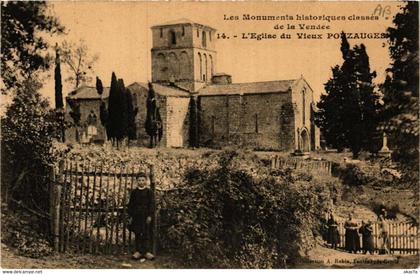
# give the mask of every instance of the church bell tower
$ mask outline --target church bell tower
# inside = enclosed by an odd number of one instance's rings
[[[152,82],[167,85],[174,84],[179,87],[186,89],[193,93],[197,91],[203,86],[211,82],[212,77],[215,73],[216,61],[215,41],[216,31],[214,28],[196,23],[186,19],[179,20],[158,25],[152,27],[153,43],[151,51],[152,69]]]

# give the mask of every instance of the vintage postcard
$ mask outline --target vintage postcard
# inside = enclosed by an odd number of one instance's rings
[[[32,269],[30,273],[41,273],[46,269],[395,269],[415,274],[419,265],[419,24],[418,1],[326,1],[231,2],[87,1],[1,1],[1,266],[3,273],[24,273],[21,269]]]

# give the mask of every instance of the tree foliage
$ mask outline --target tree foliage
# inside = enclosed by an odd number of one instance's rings
[[[356,45],[351,49],[344,33],[342,33],[341,51],[344,61],[341,67],[337,65],[332,70],[332,76],[325,85],[326,94],[321,95],[321,99],[318,104],[319,112],[315,115],[317,125],[321,128],[328,144],[336,148],[341,149],[349,147],[353,153],[353,157],[357,157],[360,151],[364,149],[374,152],[378,150],[378,146],[372,145],[372,140],[378,137],[377,127],[378,123],[379,101],[379,96],[374,90],[373,78],[376,77],[376,73],[370,71],[369,59],[364,44]]]
[[[271,173],[251,156],[230,151],[221,153],[215,166],[198,167],[189,169],[184,176],[185,185],[163,193],[162,200],[161,219],[166,221],[160,232],[162,248],[182,258],[184,263],[190,267],[217,268],[278,268],[285,267],[283,259],[287,259],[287,264],[292,264],[298,257],[299,250],[305,250],[310,241],[322,215],[331,200],[336,198],[334,187],[328,182],[298,182],[287,172]]]
[[[69,99],[68,102],[70,109],[70,110],[69,114],[72,119],[73,123],[74,128],[75,126],[76,132],[76,140],[78,143],[79,139],[79,134],[78,129],[80,125],[81,117],[80,103],[76,100]]]
[[[2,70],[1,74],[4,85],[1,92],[6,92],[22,85],[23,81],[31,76],[34,80],[34,74],[38,71],[48,69],[51,59],[47,52],[49,45],[47,41],[42,37],[42,33],[58,34],[63,32],[64,28],[55,17],[48,15],[48,6],[45,1],[1,1],[1,64]]]
[[[138,110],[133,105],[133,98],[131,92],[125,87],[123,79],[118,79],[113,71],[111,81],[110,93],[108,101],[108,108],[103,104],[101,107],[101,121],[106,127],[108,138],[118,145],[119,142],[125,138],[131,139],[131,140],[136,138],[136,127],[135,120]]]
[[[55,82],[55,108],[58,109],[62,109],[64,105],[63,104],[62,86],[61,69],[61,65],[59,49],[57,47],[56,51],[55,70],[54,76]]]
[[[154,147],[161,140],[163,132],[162,129],[162,122],[158,105],[157,104],[155,94],[152,83],[149,82],[148,87],[148,94],[146,104],[147,111],[145,125],[145,129],[150,138],[150,147]]]
[[[80,40],[77,44],[75,43],[64,41],[61,47],[63,61],[66,65],[70,73],[70,75],[66,80],[73,84],[75,88],[78,88],[81,84],[90,82],[92,79],[93,67],[99,58],[97,54],[92,56],[89,54],[89,50],[84,40]]]
[[[52,153],[52,139],[57,137],[57,129],[58,127],[54,112],[50,108],[47,100],[41,97],[38,91],[40,85],[35,81],[28,79],[17,90],[16,95],[7,110],[6,115],[1,121],[2,137],[2,147],[4,148],[7,170],[11,177],[9,183],[10,187],[9,190],[12,197],[33,209],[44,213],[48,211],[49,198],[48,193],[48,183],[49,165],[53,164],[54,160]]]
[[[384,111],[382,112],[383,126],[384,130],[390,134],[390,142],[395,148],[393,154],[394,159],[398,161],[411,171],[412,182],[418,182],[419,148],[419,84],[418,27],[418,18],[419,14],[418,9],[419,3],[416,1],[408,1],[405,6],[401,7],[400,11],[393,19],[394,26],[387,29],[389,45],[389,51],[392,62],[385,81],[381,87],[384,97]]]
[[[54,74],[55,86],[55,107],[57,120],[59,124],[61,134],[61,138],[62,142],[65,142],[65,127],[64,108],[62,90],[61,66],[61,64],[59,50],[56,46],[56,51],[55,70]]]
[[[109,116],[107,107],[105,102],[103,101],[102,100],[100,107],[100,119],[101,123],[106,130],[108,137],[108,120]]]
[[[96,88],[97,92],[101,97],[102,95],[104,90],[102,82],[99,77],[96,77]]]
[[[137,129],[135,120],[136,114],[137,116],[138,109],[133,103],[133,97],[131,91],[127,88],[125,94],[126,94],[127,110],[127,138],[130,140],[135,140],[137,137],[137,133],[136,135]]]

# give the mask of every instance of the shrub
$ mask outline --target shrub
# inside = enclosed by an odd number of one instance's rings
[[[362,163],[360,164],[348,164],[345,166],[340,166],[337,170],[339,176],[342,180],[344,184],[351,186],[360,186],[369,184],[379,186],[392,186],[399,185],[402,180],[396,176],[400,173],[397,170],[389,168],[383,168],[381,169],[380,165]]]
[[[195,267],[207,267],[278,268],[284,266],[284,259],[288,257],[288,263],[293,263],[305,250],[313,245],[313,230],[317,229],[321,216],[330,202],[332,196],[329,187],[321,183],[295,182],[288,172],[277,172],[270,174],[269,170],[255,157],[235,152],[224,152],[219,156],[219,164],[215,167],[192,168],[187,171],[184,177],[184,186],[164,193],[162,197],[163,205],[161,220],[165,220],[166,224],[160,234],[163,249],[181,257],[187,265]]]
[[[18,254],[24,256],[34,258],[39,258],[50,255],[52,254],[53,250],[49,243],[46,239],[47,237],[40,229],[36,227],[37,219],[32,214],[20,211],[21,212],[12,212],[3,207],[2,208],[1,221],[2,238],[2,242],[15,248]]]
[[[58,136],[58,125],[54,114],[49,107],[48,103],[38,92],[40,85],[36,82],[32,80],[27,80],[22,87],[19,88],[11,104],[7,109],[5,117],[1,119],[1,124],[2,134],[1,138],[2,146],[2,168],[6,168],[8,177],[2,175],[2,180],[7,181],[7,189],[2,189],[2,191],[9,191],[11,197],[15,200],[21,202],[25,206],[45,216],[48,209],[49,202],[48,189],[48,175],[49,167],[54,161],[52,151],[52,140]]]
[[[370,209],[371,208],[373,212],[375,212],[378,217],[381,214],[383,214],[383,209],[386,213],[386,218],[392,219],[396,219],[398,213],[401,213],[398,203],[387,204],[379,203],[381,202],[372,201],[370,205]]]
[[[343,183],[351,186],[366,185],[369,181],[369,179],[363,171],[357,165],[351,164],[347,164],[345,168],[342,171],[340,177],[342,179]]]

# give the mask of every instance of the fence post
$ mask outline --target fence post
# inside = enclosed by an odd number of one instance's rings
[[[156,186],[154,170],[154,165],[152,164],[149,166],[150,170],[150,182],[152,193],[152,208],[153,212],[152,223],[152,253],[156,256],[158,234],[157,227],[157,218],[156,197],[156,190],[155,192]]]
[[[61,184],[60,180],[64,162],[60,161],[59,166],[58,175],[57,177],[56,171],[53,165],[50,166],[50,206],[51,226],[51,230],[53,237],[53,243],[54,249],[57,253],[59,250],[59,224],[60,212]]]

